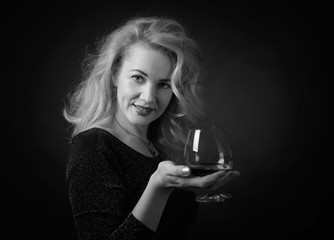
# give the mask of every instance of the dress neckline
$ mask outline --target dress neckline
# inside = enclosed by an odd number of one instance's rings
[[[153,159],[159,159],[159,153],[157,157],[148,156],[142,153],[131,147],[122,141],[116,136],[108,129],[100,126],[97,126],[90,129],[86,129],[89,130],[100,130],[108,134],[113,138],[116,140],[125,147],[134,152],[144,157],[152,160]]]

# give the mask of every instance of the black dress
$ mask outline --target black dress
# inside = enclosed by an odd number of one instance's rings
[[[157,168],[161,159],[147,157],[126,145],[107,131],[97,128],[93,128],[80,133],[73,140],[72,147],[69,158],[66,175],[69,194],[76,229],[81,240],[90,239],[186,239],[186,232],[196,218],[198,206],[193,192],[175,189],[170,195],[156,232],[151,230],[134,217],[131,213],[145,189],[150,177]]]

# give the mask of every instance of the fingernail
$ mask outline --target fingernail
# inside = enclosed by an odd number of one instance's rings
[[[181,171],[184,175],[188,175],[190,172],[190,168],[188,167],[183,167],[181,170]]]

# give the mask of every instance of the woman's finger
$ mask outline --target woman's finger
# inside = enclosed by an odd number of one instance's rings
[[[210,186],[224,176],[226,173],[222,171],[217,171],[219,172],[212,173],[212,174],[201,177],[197,176],[193,176],[185,178],[184,177],[180,177],[177,182],[181,186],[187,188],[206,188]]]
[[[161,161],[156,172],[154,175],[159,176],[157,179],[159,179],[158,181],[158,185],[165,187],[183,187],[184,183],[183,178],[187,178],[190,174],[190,168],[186,166],[178,165],[171,161],[163,161],[162,163]]]
[[[230,172],[223,171],[219,171],[212,174],[201,177],[194,177],[182,178],[178,179],[178,184],[180,184],[175,186],[181,186],[185,188],[192,189],[199,189],[214,190],[220,187],[228,182],[233,179],[239,176],[241,174],[237,171],[228,171]]]
[[[181,177],[185,177],[190,175],[191,171],[189,167],[188,166],[180,165],[176,165],[174,162],[167,160],[160,163],[160,168],[162,168],[164,172],[168,175],[176,176]]]

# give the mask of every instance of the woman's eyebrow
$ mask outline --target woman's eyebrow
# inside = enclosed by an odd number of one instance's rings
[[[133,69],[130,71],[136,71],[142,74],[147,77],[148,77],[148,74],[138,69]]]
[[[166,83],[167,81],[167,83],[172,81],[170,80],[172,79],[160,79],[159,82],[160,82]]]

